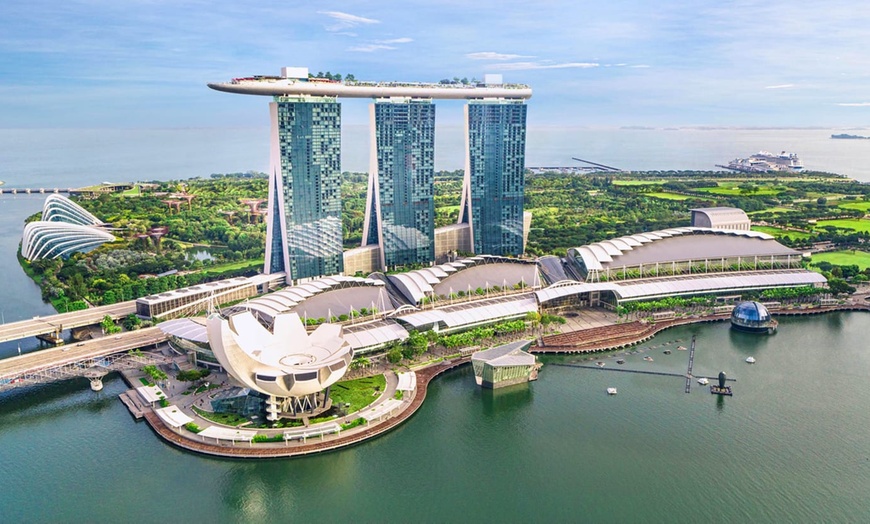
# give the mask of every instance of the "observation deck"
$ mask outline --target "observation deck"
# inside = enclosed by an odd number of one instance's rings
[[[320,96],[354,98],[404,98],[427,99],[458,99],[462,100],[485,99],[499,99],[522,100],[529,99],[532,95],[532,89],[526,84],[457,84],[394,82],[378,82],[358,81],[346,82],[317,78],[289,78],[269,76],[256,76],[243,78],[235,78],[228,82],[207,84],[211,89],[231,93],[266,96]]]

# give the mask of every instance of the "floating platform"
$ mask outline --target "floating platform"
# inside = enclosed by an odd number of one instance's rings
[[[729,386],[720,387],[719,385],[710,385],[710,393],[719,395],[724,396],[733,396],[732,388]]]
[[[150,408],[144,405],[140,399],[138,393],[134,388],[118,395],[122,402],[129,410],[136,420],[141,419]]]

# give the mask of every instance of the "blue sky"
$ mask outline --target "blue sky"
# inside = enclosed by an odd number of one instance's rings
[[[481,77],[486,72],[502,73],[507,81],[530,83],[534,90],[529,115],[531,125],[627,126],[859,126],[870,124],[870,2],[854,0],[679,0],[477,1],[321,2],[138,0],[5,0],[0,3],[0,127],[177,127],[258,126],[267,124],[266,98],[210,92],[205,83],[253,74],[277,74],[281,66],[307,66],[313,71],[353,73],[358,79],[432,81],[447,77]],[[346,101],[343,107],[345,123],[364,123],[368,114],[364,101]],[[439,106],[439,121],[460,120],[461,105]]]

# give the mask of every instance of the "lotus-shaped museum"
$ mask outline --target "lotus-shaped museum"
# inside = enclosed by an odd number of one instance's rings
[[[313,412],[327,407],[328,393],[320,393],[339,380],[345,373],[353,357],[353,350],[341,335],[342,327],[337,324],[323,324],[309,335],[297,313],[286,313],[275,316],[271,331],[258,322],[250,311],[244,311],[225,317],[215,313],[207,321],[208,339],[215,356],[231,377],[244,386],[268,395],[267,406],[267,418],[272,421],[285,416],[295,416],[303,412]]]

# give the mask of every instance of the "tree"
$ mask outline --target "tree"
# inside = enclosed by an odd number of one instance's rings
[[[142,320],[134,313],[132,313],[123,318],[122,324],[126,330],[131,331],[137,329],[141,326]]]
[[[106,334],[113,334],[121,331],[121,328],[115,325],[114,320],[109,315],[105,315],[103,319],[101,320],[100,325],[103,330]]]

